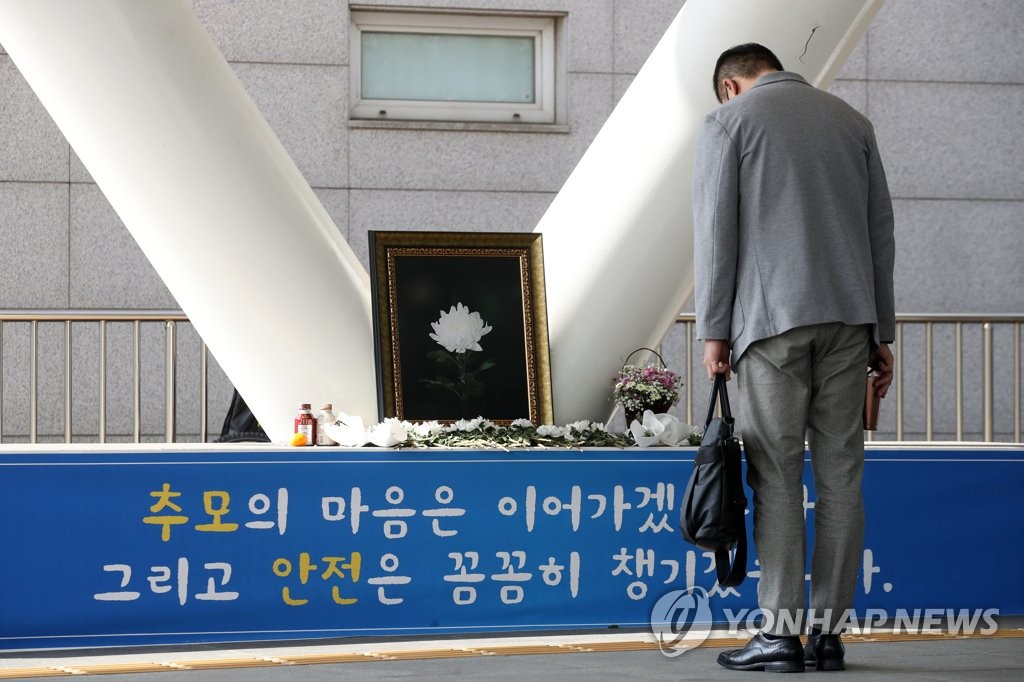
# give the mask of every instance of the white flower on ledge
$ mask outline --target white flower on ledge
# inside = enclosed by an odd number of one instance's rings
[[[537,427],[536,430],[539,435],[543,437],[562,438],[568,434],[568,429],[565,427],[544,424]]]
[[[457,420],[450,425],[449,430],[451,431],[466,432],[471,432],[483,427],[486,421],[482,416],[470,420],[462,419]]]
[[[493,328],[485,323],[478,312],[472,312],[460,302],[447,312],[440,310],[440,319],[430,324],[435,333],[428,334],[431,338],[450,352],[463,354],[468,350],[481,351],[480,341],[483,336],[490,332]]]
[[[371,427],[366,432],[366,439],[371,443],[379,447],[392,447],[398,444],[403,443],[408,439],[408,423],[394,418],[388,418],[382,422]]]
[[[435,420],[425,422],[412,424],[410,429],[417,437],[424,438],[428,438],[433,437],[442,432],[442,425]]]

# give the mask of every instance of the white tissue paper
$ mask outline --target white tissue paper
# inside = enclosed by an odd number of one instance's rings
[[[361,447],[367,443],[368,439],[362,418],[342,413],[334,422],[324,426],[326,434],[341,446],[350,447]]]
[[[649,410],[645,410],[642,417],[642,421],[635,420],[630,424],[629,429],[638,447],[648,447],[660,445],[672,446],[687,444],[689,435],[694,432],[694,427],[680,422],[675,416],[666,413],[656,414]]]
[[[408,439],[407,425],[397,419],[389,418],[382,422],[366,428],[363,421],[360,417],[343,414],[332,423],[324,426],[326,434],[340,445],[347,447],[362,447],[368,445],[372,445],[380,447],[391,447],[404,442]]]

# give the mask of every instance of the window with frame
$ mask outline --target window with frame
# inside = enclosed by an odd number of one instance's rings
[[[519,123],[551,123],[555,122],[554,54],[555,18],[549,17],[352,10],[351,15],[350,118],[368,120],[408,120]]]

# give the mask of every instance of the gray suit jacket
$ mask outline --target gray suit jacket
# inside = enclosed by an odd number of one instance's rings
[[[874,326],[874,342],[892,342],[895,331],[893,280],[894,245],[892,205],[871,122],[843,101],[808,84],[800,75],[784,71],[765,75],[750,89],[707,116],[698,135],[694,179],[694,224],[697,336],[702,339],[730,340],[734,364],[751,343],[801,326],[833,322]]]

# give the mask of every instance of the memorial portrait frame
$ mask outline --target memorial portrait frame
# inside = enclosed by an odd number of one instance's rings
[[[523,417],[536,425],[553,423],[553,411],[541,234],[523,233],[412,231],[369,231],[369,247],[372,260],[371,290],[379,416],[417,422],[434,420],[444,423],[481,416],[501,426]],[[434,332],[444,316],[455,313],[458,305],[479,316],[480,324],[490,327],[478,340],[479,348],[459,352],[444,348]]]

